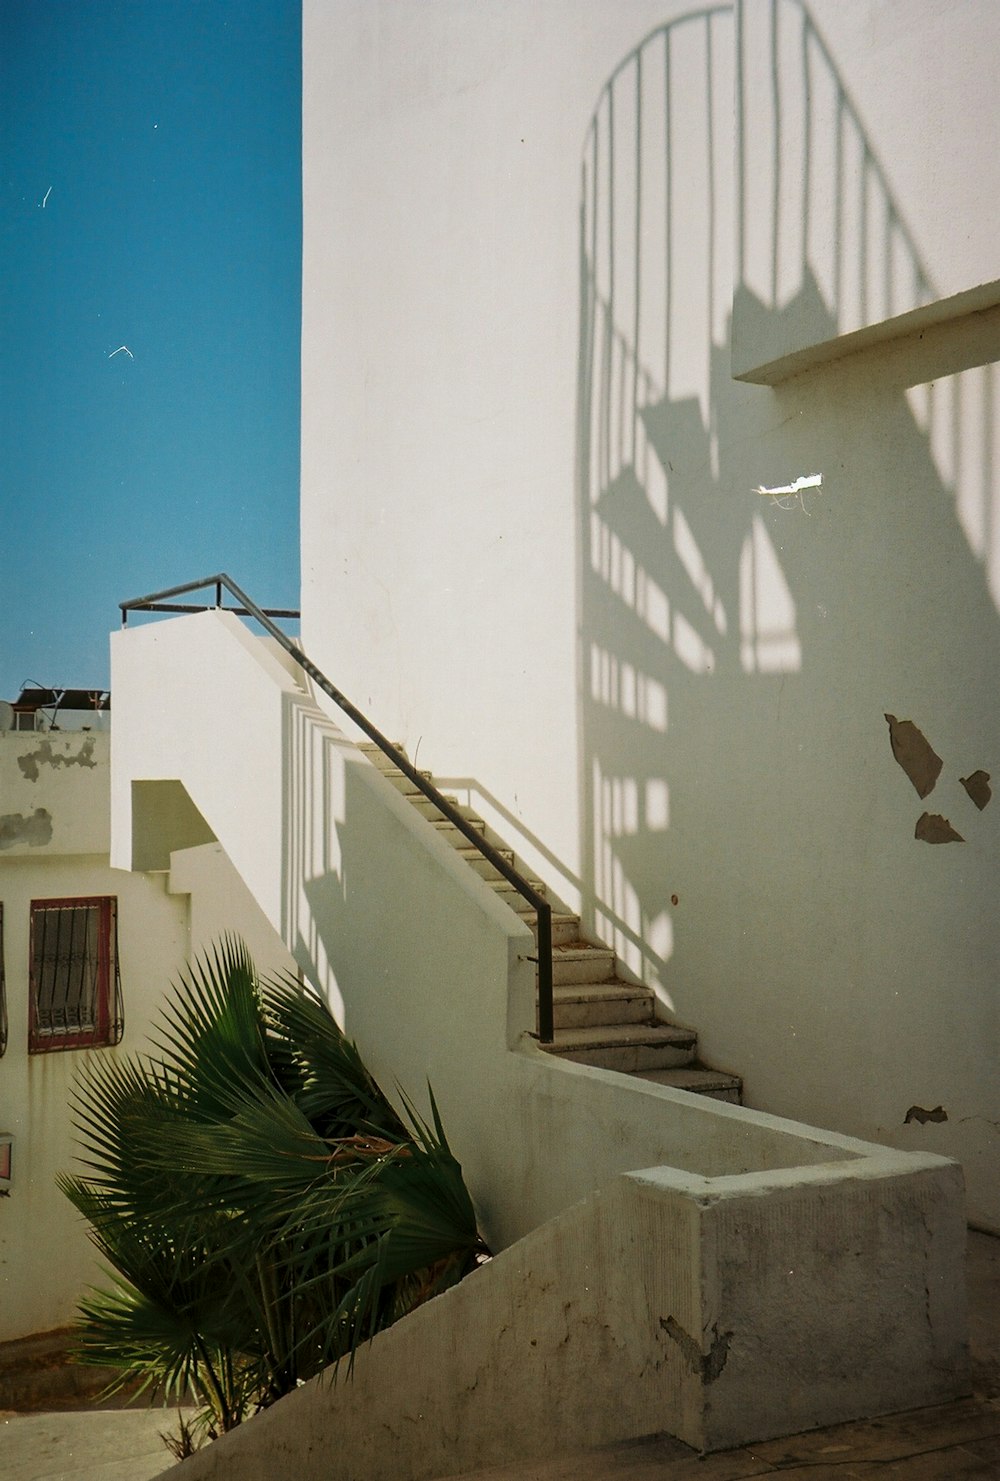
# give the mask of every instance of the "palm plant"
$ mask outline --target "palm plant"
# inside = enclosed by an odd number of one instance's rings
[[[404,1099],[405,1121],[381,1091],[319,997],[292,979],[260,980],[243,943],[228,937],[184,974],[163,1014],[154,1058],[94,1057],[78,1077],[73,1104],[86,1173],[60,1179],[63,1190],[89,1222],[92,1239],[114,1270],[111,1289],[90,1292],[80,1306],[77,1348],[79,1359],[119,1369],[113,1389],[135,1385],[174,1401],[193,1391],[203,1406],[203,1423],[211,1435],[227,1429],[342,1357],[349,1371],[360,1342],[462,1277],[486,1253],[465,1186],[430,1095],[430,1125]]]

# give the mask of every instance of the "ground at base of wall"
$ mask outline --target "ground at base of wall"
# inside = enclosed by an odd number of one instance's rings
[[[115,1376],[114,1370],[73,1363],[68,1356],[73,1332],[67,1328],[0,1343],[0,1411],[33,1412],[96,1407],[102,1391]],[[122,1394],[105,1407],[122,1408],[129,1400]]]
[[[923,1481],[995,1481],[1000,1474],[1000,1399],[987,1401],[976,1398],[884,1419],[836,1427],[701,1457],[674,1439],[663,1437],[563,1456],[545,1465],[524,1465],[463,1474],[447,1481],[762,1481],[769,1477],[784,1477],[788,1481]]]
[[[0,1474],[8,1481],[152,1481],[175,1463],[164,1442],[161,1434],[177,1430],[177,1411],[146,1408],[115,1411],[113,1415],[86,1410],[24,1414],[0,1414]]]

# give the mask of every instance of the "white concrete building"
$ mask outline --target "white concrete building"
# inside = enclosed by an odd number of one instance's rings
[[[1000,166],[981,144],[993,106],[996,7],[873,0],[753,1],[696,10],[666,0],[307,1],[304,7],[302,647],[343,692],[481,814],[589,937],[614,946],[623,973],[649,986],[663,1022],[697,1026],[702,1058],[742,1075],[746,1109],[541,1054],[533,1041],[533,936],[348,741],[307,678],[228,615],[209,612],[116,636],[113,861],[148,868],[196,840],[177,819],[203,819],[307,975],[325,991],[380,1080],[416,1092],[429,1075],[497,1258],[455,1297],[379,1339],[364,1362],[352,1441],[328,1391],[311,1387],[218,1450],[209,1464],[250,1481],[284,1457],[305,1478],[303,1447],[335,1423],[347,1475],[439,1474],[441,1433],[461,1435],[456,1469],[560,1445],[667,1429],[705,1448],[939,1397],[962,1389],[961,1164],[973,1221],[999,1230],[995,1005],[1000,854],[989,780],[997,765],[1000,554],[995,490],[1000,277],[990,211]],[[414,1421],[411,1452],[378,1451],[366,1419],[385,1393]],[[610,1364],[606,1388],[584,1392],[581,1377]],[[211,725],[226,693],[227,735]],[[585,1337],[603,1319],[607,1348]]]
[[[134,872],[113,868],[109,861],[110,726],[107,706],[93,713],[60,711],[57,728],[50,729],[51,707],[44,706],[30,728],[0,728],[0,1031],[0,1141],[11,1139],[9,1175],[0,1184],[0,1343],[67,1327],[85,1286],[101,1281],[101,1266],[80,1218],[56,1185],[57,1174],[79,1169],[69,1101],[77,1071],[91,1056],[142,1052],[164,993],[192,955],[228,930],[245,936],[262,970],[281,969],[291,962],[216,843],[207,842],[176,857],[174,871]]]
[[[1000,17],[989,0],[942,6],[933,0],[752,0],[705,9],[665,0],[525,0],[417,5],[305,4],[302,589],[304,648],[338,683],[439,777],[467,778],[486,817],[495,798],[519,824],[518,848],[658,992],[666,1012],[698,1026],[704,1059],[741,1074],[747,1104],[907,1149],[937,1150],[962,1160],[973,1222],[1000,1230],[996,965],[1000,957],[1000,809],[977,807],[960,780],[1000,768],[1000,523],[997,518],[998,276],[993,68]],[[886,713],[915,724],[944,763],[932,794],[920,798],[893,758]],[[923,815],[944,817],[962,840],[932,846],[914,833]]]

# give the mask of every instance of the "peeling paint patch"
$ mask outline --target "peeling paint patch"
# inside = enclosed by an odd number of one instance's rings
[[[973,802],[980,811],[984,810],[991,800],[990,773],[980,769],[972,773],[967,777],[960,778],[961,784]]]
[[[904,1120],[904,1126],[914,1121],[920,1124],[925,1124],[929,1122],[939,1123],[948,1121],[948,1116],[943,1107],[939,1105],[932,1109],[928,1110],[913,1104],[906,1113]]]
[[[917,822],[914,835],[917,840],[932,844],[939,844],[953,842],[965,842],[964,838],[953,828],[948,819],[938,814],[931,814],[926,812],[921,815]]]
[[[709,1353],[703,1353],[699,1343],[671,1316],[659,1319],[659,1325],[669,1338],[676,1343],[691,1371],[700,1374],[704,1384],[709,1385],[718,1378],[725,1366],[733,1333],[729,1331],[719,1334],[717,1326],[713,1326],[714,1337]]]
[[[885,713],[884,718],[889,724],[892,753],[897,762],[907,775],[920,797],[924,798],[932,791],[942,769],[943,763],[917,726],[910,720],[899,720],[893,715]]]
[[[77,753],[72,755],[54,752],[51,740],[44,740],[36,750],[18,758],[18,765],[26,779],[33,782],[37,781],[42,765],[57,768],[77,765],[89,768],[96,768],[97,762],[93,756],[95,742],[92,738],[87,738]]]
[[[52,816],[45,808],[38,808],[32,815],[12,814],[0,816],[0,849],[9,848],[17,844],[25,843],[32,847],[44,846],[51,842],[52,834]]]

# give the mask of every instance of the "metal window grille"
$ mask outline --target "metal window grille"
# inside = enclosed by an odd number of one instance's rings
[[[3,905],[0,901],[0,1059],[6,1053],[8,1039],[8,1023],[6,993],[4,939],[3,930]]]
[[[120,1043],[124,1025],[117,942],[117,901],[112,897],[94,897],[85,899],[33,901],[31,905],[31,961],[29,1019],[29,1053]]]

